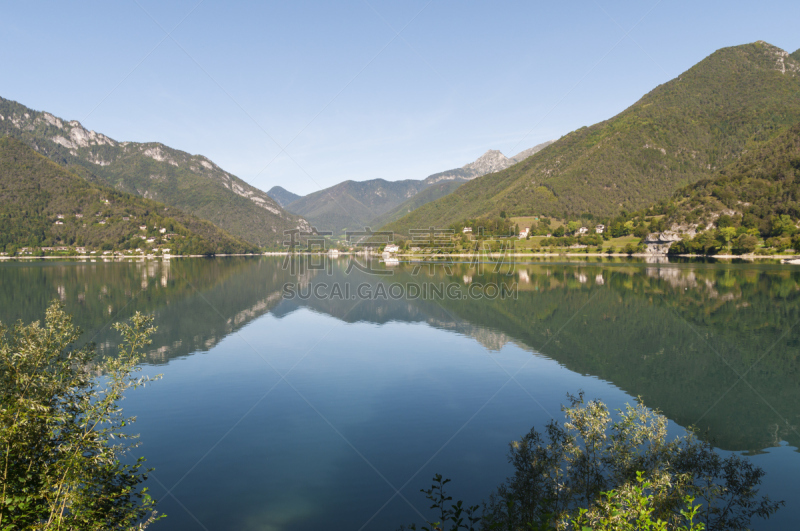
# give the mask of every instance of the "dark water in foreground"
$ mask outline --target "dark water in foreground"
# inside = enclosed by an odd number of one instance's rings
[[[800,397],[800,269],[776,265],[720,264],[570,263],[538,262],[482,271],[468,264],[417,270],[410,263],[393,267],[391,277],[347,270],[346,259],[333,260],[330,270],[283,270],[279,257],[130,263],[8,263],[0,265],[0,322],[40,320],[49,301],[59,297],[101,351],[112,351],[116,338],[108,326],[138,310],[155,314],[158,330],[144,372],[165,374],[163,380],[130,394],[123,406],[139,418],[134,430],[142,434],[140,451],[155,470],[148,484],[168,517],[152,529],[342,530],[395,529],[400,523],[420,522],[429,507],[419,489],[428,486],[434,472],[453,478],[452,495],[476,504],[510,473],[506,460],[507,443],[559,414],[566,393],[581,390],[618,408],[637,396],[669,417],[674,434],[693,424],[706,431],[721,451],[747,454],[767,472],[762,491],[788,503],[773,520],[753,522],[756,529],[786,529],[800,527],[800,436],[797,429]],[[517,299],[469,298],[469,287],[495,284],[518,285]],[[408,286],[449,288],[451,298],[426,299]],[[331,295],[334,285],[350,284],[347,300]],[[286,282],[303,296],[288,300],[283,297]]]

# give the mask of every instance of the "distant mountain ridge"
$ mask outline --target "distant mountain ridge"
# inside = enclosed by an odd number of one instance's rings
[[[0,135],[9,135],[17,138],[38,152],[90,181],[168,204],[207,220],[237,236],[259,246],[280,246],[285,229],[308,228],[304,220],[287,212],[266,193],[223,170],[212,161],[201,155],[192,155],[159,143],[120,142],[85,128],[77,121],[67,121],[46,112],[35,111],[17,102],[0,98]]]
[[[490,150],[474,161],[458,168],[434,174],[420,180],[387,181],[382,178],[359,182],[349,180],[300,198],[286,205],[286,209],[301,216],[320,230],[330,230],[336,235],[341,235],[347,230],[361,230],[365,227],[376,229],[429,202],[453,192],[461,184],[481,176],[499,171],[529,157],[553,142],[549,141],[526,150],[511,158],[505,157],[500,151]],[[440,185],[426,194],[421,193],[436,185]]]
[[[287,190],[280,186],[275,186],[266,192],[267,195],[277,202],[280,206],[285,208],[287,205],[298,199],[302,197]]]
[[[773,138],[800,120],[800,62],[780,48],[760,42],[718,50],[676,78],[657,87],[621,113],[603,122],[571,132],[534,157],[496,173],[471,180],[451,194],[423,206],[386,228],[401,233],[420,227],[445,227],[463,220],[496,215],[503,211],[509,215],[542,215],[560,218],[588,213],[598,217],[614,216],[622,209],[633,211],[669,197],[680,187],[711,176],[718,169],[736,159],[745,151]]]

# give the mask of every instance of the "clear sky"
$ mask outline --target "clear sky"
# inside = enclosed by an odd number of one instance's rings
[[[799,1],[671,0],[546,2],[468,2],[463,0],[222,2],[212,0],[156,1],[37,2],[5,0],[0,21],[0,95],[39,110],[45,110],[121,141],[159,141],[176,148],[206,155],[228,171],[265,190],[277,184],[302,195],[347,180],[422,178],[472,161],[490,148],[508,155],[615,115],[654,87],[674,77],[719,48],[763,39],[790,52],[800,48]]]

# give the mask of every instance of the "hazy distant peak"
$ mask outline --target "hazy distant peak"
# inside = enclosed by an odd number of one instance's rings
[[[285,208],[289,204],[295,201],[301,197],[301,196],[293,193],[287,190],[280,186],[275,186],[265,193],[280,205],[280,206]]]

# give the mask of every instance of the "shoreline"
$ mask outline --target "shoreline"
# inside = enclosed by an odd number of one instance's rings
[[[426,254],[408,253],[392,253],[387,258],[402,258],[415,260],[455,258],[473,258],[477,257],[500,258],[512,257],[517,258],[556,257],[574,258],[587,257],[613,258],[623,257],[660,259],[679,258],[699,258],[755,260],[779,260],[792,265],[800,265],[800,254],[788,255],[757,255],[753,254],[739,255],[722,254],[709,256],[693,254],[675,255],[644,253],[570,253],[566,252],[562,253],[547,252],[541,253],[520,252],[508,253],[481,253]],[[0,256],[0,261],[25,260],[101,260],[105,262],[129,260],[168,260],[184,258],[248,257],[279,256],[286,256],[292,254],[296,256],[314,256],[329,255],[329,252],[309,253],[290,253],[286,251],[273,251],[256,254],[217,254],[212,256],[200,255],[168,255],[164,256],[150,255],[85,255],[63,256]],[[382,253],[340,252],[334,257],[354,255],[361,256],[371,256],[385,259]]]

